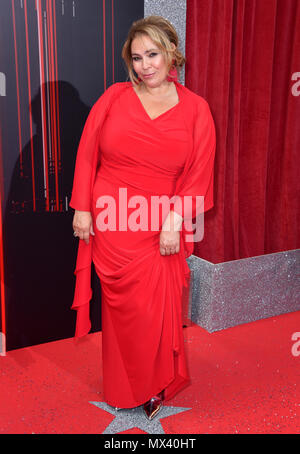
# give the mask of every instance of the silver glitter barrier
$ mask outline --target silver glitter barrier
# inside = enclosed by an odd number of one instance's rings
[[[194,323],[210,332],[216,331],[266,318],[300,310],[300,249],[269,254],[215,264],[192,255],[186,260],[191,271],[190,286],[190,294],[185,293],[183,299],[183,314],[184,324],[188,325],[187,319],[190,318]]]
[[[185,57],[185,48],[186,26],[186,0],[144,0],[144,16],[157,15],[162,16],[166,19],[170,21],[175,28],[178,35],[179,41],[178,48],[182,53]],[[185,71],[184,66],[180,71],[178,79],[180,83],[184,84],[185,80]]]

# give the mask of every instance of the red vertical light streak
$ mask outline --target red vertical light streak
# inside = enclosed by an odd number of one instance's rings
[[[36,211],[36,205],[35,182],[35,177],[34,160],[33,139],[32,116],[31,103],[32,99],[31,88],[30,62],[29,53],[29,49],[28,28],[27,5],[27,0],[24,0],[24,7],[25,29],[26,47],[27,63],[27,67],[28,89],[29,109],[30,119],[29,117],[30,131],[30,139],[31,155],[32,183],[33,207],[33,211]]]
[[[42,102],[42,123],[43,137],[44,151],[45,171],[44,169],[46,181],[45,185],[46,193],[45,195],[46,199],[46,211],[49,211],[49,188],[48,165],[48,156],[47,143],[46,124],[46,120],[45,97],[45,84],[44,61],[44,47],[43,42],[42,21],[41,8],[41,4],[40,0],[36,0],[39,1],[38,15],[39,31],[39,37],[40,47],[39,54],[40,52],[41,69],[40,67],[41,75],[41,87],[40,87]]]
[[[0,126],[0,290],[1,312],[1,331],[5,337],[1,336],[1,341],[2,343],[1,348],[2,356],[6,355],[5,354],[6,344],[5,340],[6,338],[6,324],[5,303],[5,297],[4,274],[4,262],[3,239],[3,233],[2,210],[2,206],[4,190],[3,168],[2,161],[2,137],[1,124]]]
[[[21,125],[20,104],[19,78],[18,73],[19,75],[18,60],[17,46],[16,33],[16,28],[15,13],[14,0],[12,0],[12,10],[13,22],[14,44],[15,61],[16,75],[16,83],[17,101],[18,123],[19,148],[20,162],[20,175],[23,176],[23,163],[22,142]]]
[[[5,302],[5,298],[4,275],[4,266],[3,243],[2,220],[2,202],[0,199],[0,272],[1,286],[0,290],[1,306],[1,332],[5,337],[6,339],[6,323]],[[5,340],[1,335],[1,340],[2,344],[1,349],[0,351],[5,353]]]
[[[115,82],[114,75],[114,0],[112,0],[112,73],[113,83]]]
[[[104,92],[106,89],[106,26],[105,7],[105,0],[103,0],[103,49],[104,67]]]
[[[59,192],[58,171],[58,167],[57,144],[57,131],[56,108],[55,85],[55,66],[54,51],[53,46],[54,48],[53,24],[53,13],[52,4],[53,0],[49,0],[49,13],[50,31],[51,53],[51,66],[52,72],[51,70],[52,75],[51,88],[52,96],[53,118],[53,129],[52,127],[53,135],[53,139],[55,162],[55,183],[56,205],[56,211],[59,211]]]
[[[56,17],[55,0],[53,0],[53,8],[54,36],[54,40],[55,62],[55,87],[56,101],[57,113],[56,117],[57,121],[57,133],[58,151],[58,155],[59,171],[61,171],[61,159],[60,138],[60,131],[59,110],[59,100],[58,79],[58,73],[57,52],[57,45],[56,24]]]
[[[2,211],[2,205],[4,190],[4,186],[2,158],[2,137],[1,124],[0,127],[0,289],[1,311],[1,331],[6,339],[6,324],[5,301],[4,266],[3,236],[3,232]],[[5,353],[5,339],[1,335],[2,346],[0,351]]]
[[[48,76],[48,80],[47,89],[49,93],[49,102],[48,111],[50,124],[50,128],[48,128],[48,130],[49,144],[51,141],[51,146],[50,148],[52,153],[51,157],[52,163],[53,161],[53,137],[52,133],[53,127],[52,128],[53,123],[52,112],[52,101],[51,78],[51,61],[50,38],[50,20],[49,7],[48,9],[49,0],[46,0],[46,26],[47,40],[46,38],[47,51],[46,55],[47,55]]]
[[[51,143],[52,155],[52,170],[54,170],[55,178],[56,209],[58,211],[58,200],[57,195],[58,191],[57,158],[54,126],[55,122],[54,117],[54,106],[55,102],[54,97],[54,82],[53,59],[53,40],[51,15],[50,6],[50,0],[46,0],[47,24],[47,34],[48,56],[48,65],[49,71],[48,75],[49,79],[49,91],[50,95],[49,99],[50,103],[49,107],[50,121],[50,129],[49,134]],[[51,204],[51,209],[55,208]]]

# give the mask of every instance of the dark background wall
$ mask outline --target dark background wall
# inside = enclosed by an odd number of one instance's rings
[[[127,75],[121,55],[121,49],[132,21],[144,16],[144,2],[140,0],[123,1],[119,0],[5,0],[0,4],[0,71],[2,75],[2,87],[0,99],[0,179],[2,228],[0,232],[1,300],[1,331],[6,335],[6,349],[9,350],[74,336],[76,312],[69,310],[72,304],[75,281],[74,272],[78,242],[72,235],[73,210],[67,206],[71,196],[72,182],[77,148],[85,120],[91,107],[106,88],[114,82],[126,80]],[[91,305],[92,331],[101,330],[101,287],[94,271],[93,276],[94,297]]]

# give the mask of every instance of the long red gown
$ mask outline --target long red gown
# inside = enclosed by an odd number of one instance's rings
[[[102,99],[93,108],[84,130],[77,157],[72,198],[70,204],[75,209],[92,211],[94,234],[88,247],[80,240],[78,261],[76,266],[77,280],[73,309],[80,306],[80,296],[85,288],[84,304],[91,295],[86,280],[90,278],[90,273],[79,275],[91,259],[101,282],[102,296],[102,343],[103,389],[105,401],[110,405],[122,408],[131,408],[142,404],[165,388],[165,400],[170,399],[190,381],[186,359],[182,326],[182,292],[190,272],[185,259],[191,252],[193,245],[185,242],[182,229],[179,254],[160,255],[159,242],[160,231],[165,215],[159,212],[158,228],[151,230],[151,221],[153,196],[171,196],[178,193],[179,199],[188,194],[205,196],[205,211],[212,207],[213,166],[215,147],[215,132],[213,122],[207,103],[200,97],[195,95],[190,102],[201,105],[201,113],[197,104],[197,116],[193,123],[193,131],[182,118],[187,107],[186,91],[181,84],[175,81],[180,103],[153,119],[150,118],[130,83],[118,83],[119,91],[105,106]],[[99,126],[97,112],[101,105],[107,111]],[[84,175],[89,176],[85,184],[90,186],[90,195],[83,196]],[[89,154],[89,166],[87,170],[83,161]],[[178,181],[182,181],[182,191],[177,191]],[[142,226],[139,230],[131,228],[138,223]],[[202,179],[200,186],[193,182],[198,178]],[[194,205],[189,217],[196,215]],[[180,212],[176,203],[172,209]],[[105,230],[104,224],[109,222],[109,228]],[[195,156],[191,156],[191,141],[193,150]],[[197,155],[195,155],[195,142],[197,142]],[[200,142],[204,148],[199,151]],[[91,143],[91,135],[96,136]]]

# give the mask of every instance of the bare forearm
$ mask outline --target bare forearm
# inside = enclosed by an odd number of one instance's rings
[[[163,224],[162,230],[165,231],[180,231],[182,226],[183,218],[177,213],[173,211],[170,211]]]

